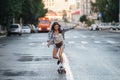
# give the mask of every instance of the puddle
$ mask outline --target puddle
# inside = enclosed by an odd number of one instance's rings
[[[36,72],[32,71],[4,71],[2,75],[5,76],[37,76],[38,74]]]
[[[54,60],[52,58],[48,57],[44,57],[42,58],[35,58],[35,61],[45,61]]]
[[[19,61],[23,61],[21,62],[28,61],[32,61],[33,60],[33,56],[22,56],[17,60]]]
[[[39,57],[31,56],[21,56],[17,61],[23,62],[30,61],[48,61],[53,60],[51,56],[43,56]]]
[[[0,55],[0,57],[3,57],[3,55]]]
[[[32,54],[28,54],[18,53],[12,53],[16,56],[30,56]]]

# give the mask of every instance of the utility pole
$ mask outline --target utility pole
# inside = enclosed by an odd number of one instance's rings
[[[119,25],[120,23],[120,0],[119,2]]]

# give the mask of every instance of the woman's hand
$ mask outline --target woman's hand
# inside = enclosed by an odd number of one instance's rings
[[[51,43],[50,40],[47,45],[49,47]]]

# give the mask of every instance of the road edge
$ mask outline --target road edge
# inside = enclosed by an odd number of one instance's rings
[[[64,63],[63,64],[66,70],[66,80],[74,80],[74,78],[71,70],[67,56],[66,56],[64,52],[63,55]]]

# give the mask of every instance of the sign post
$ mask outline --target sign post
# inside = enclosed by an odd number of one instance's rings
[[[102,13],[100,12],[98,12],[99,22],[103,21],[102,20]]]

